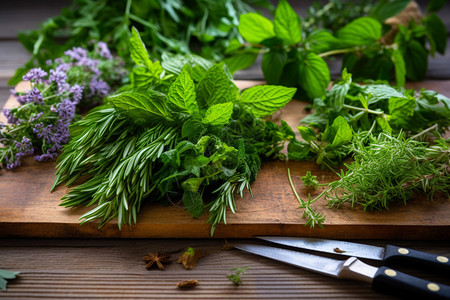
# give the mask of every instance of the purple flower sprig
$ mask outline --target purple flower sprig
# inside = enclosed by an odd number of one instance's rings
[[[17,92],[11,89],[11,94],[21,106],[10,109],[3,109],[3,113],[6,117],[9,124],[0,126],[0,168],[13,169],[21,166],[23,157],[34,155],[35,161],[47,161],[55,158],[70,138],[69,131],[69,125],[79,117],[78,113],[85,111],[98,104],[120,84],[123,77],[127,74],[122,60],[112,56],[106,44],[102,42],[97,42],[91,51],[80,47],[76,47],[66,51],[63,57],[47,62],[49,68],[45,70],[38,68],[32,69],[23,76],[23,80],[30,81],[30,89],[25,92]]]

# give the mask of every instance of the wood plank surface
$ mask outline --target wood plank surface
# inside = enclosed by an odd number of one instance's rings
[[[214,237],[219,238],[224,237],[245,238],[257,235],[278,235],[323,237],[345,239],[430,239],[450,240],[450,201],[444,197],[436,197],[431,203],[422,195],[418,195],[409,201],[407,206],[400,204],[394,204],[389,211],[377,212],[364,212],[359,208],[355,208],[345,205],[340,209],[329,208],[323,198],[313,205],[319,211],[327,215],[323,229],[305,227],[302,213],[289,185],[287,174],[287,167],[291,169],[296,187],[302,197],[307,198],[307,191],[298,178],[310,170],[322,182],[329,182],[338,178],[331,172],[322,170],[312,161],[295,162],[291,161],[273,161],[264,163],[252,187],[253,198],[246,192],[243,199],[236,198],[237,214],[227,213],[227,225],[218,225]],[[80,226],[77,218],[92,208],[68,209],[58,206],[59,200],[68,190],[64,187],[60,187],[53,193],[49,192],[54,176],[55,162],[41,163],[34,162],[30,156],[21,168],[10,171],[4,171],[0,178],[0,237],[123,237],[127,238],[174,237],[206,238],[210,236],[210,226],[206,224],[207,214],[194,220],[183,207],[173,206],[145,205],[138,217],[138,224],[127,226],[120,231],[115,221],[110,222],[98,230],[98,223],[90,223]],[[285,108],[275,114],[276,118],[283,119],[295,128],[299,120],[305,116],[305,102],[291,101]],[[437,90],[444,94],[450,95],[448,80],[424,83],[419,86]],[[237,82],[241,89],[261,82]],[[28,84],[23,82],[19,89],[27,88]],[[8,101],[7,106],[15,105],[12,101]],[[320,188],[313,195],[317,195],[321,192]],[[412,87],[419,88],[418,83]]]
[[[349,280],[339,280],[310,272],[261,257],[236,250],[222,251],[224,240],[164,239],[56,239],[3,239],[0,245],[0,268],[22,272],[17,279],[9,281],[7,293],[0,292],[0,298],[13,299],[178,299],[396,299],[373,291],[368,284]],[[175,260],[180,254],[179,250],[187,247],[192,247],[206,251],[207,255],[198,261],[197,267],[193,270],[184,270],[180,264],[174,263],[167,265],[164,271],[154,269],[146,270],[141,256],[163,250],[176,252],[172,256]],[[450,247],[448,242],[414,242],[414,249],[446,256],[450,256]],[[436,282],[450,284],[450,278],[419,269],[403,267],[398,270]],[[249,268],[241,277],[243,282],[242,286],[234,286],[225,276],[231,274],[230,268],[245,267]],[[197,279],[200,286],[190,290],[180,290],[175,286],[180,280]],[[360,241],[377,246],[384,246],[387,241]],[[410,247],[412,243],[407,241],[395,241],[397,246]],[[254,240],[229,240],[229,242],[252,243],[261,243]],[[372,261],[365,261],[373,266],[379,266]]]

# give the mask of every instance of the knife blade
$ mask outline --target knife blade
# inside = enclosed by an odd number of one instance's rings
[[[292,247],[346,256],[352,256],[382,261],[385,265],[389,266],[396,263],[418,263],[436,269],[450,271],[450,262],[447,257],[406,248],[389,245],[381,247],[337,240],[315,238],[293,237],[267,236],[258,236],[257,238],[265,240],[274,243]]]
[[[373,289],[380,292],[404,297],[410,295],[414,300],[418,297],[425,297],[422,299],[450,299],[450,286],[425,280],[385,267],[377,268],[362,262],[355,257],[351,257],[346,260],[340,260],[328,258],[306,253],[285,249],[259,245],[238,244],[233,246],[241,250],[268,258],[311,271],[336,278],[351,279],[362,281],[371,284]]]

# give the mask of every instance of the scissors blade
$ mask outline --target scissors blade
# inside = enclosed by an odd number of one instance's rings
[[[262,256],[288,264],[315,272],[333,277],[338,278],[343,265],[345,261],[338,260],[314,255],[280,248],[270,247],[271,246],[256,245],[238,244],[233,246],[241,250]]]
[[[343,241],[314,238],[292,237],[268,236],[258,236],[257,238],[271,242],[292,247],[316,251],[341,255],[358,257],[376,260],[383,260],[384,256],[385,248],[362,244]]]

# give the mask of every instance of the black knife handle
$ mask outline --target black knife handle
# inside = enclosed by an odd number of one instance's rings
[[[394,270],[387,267],[380,267],[373,278],[372,288],[376,291],[397,296],[404,298],[408,297],[410,299],[450,299],[450,286],[425,280],[400,272]]]
[[[417,264],[428,267],[434,270],[438,270],[443,271],[450,275],[450,259],[444,256],[432,254],[424,252],[396,246],[388,245],[385,248],[384,263],[386,266],[390,266],[398,264],[406,264],[414,266],[417,266]]]

